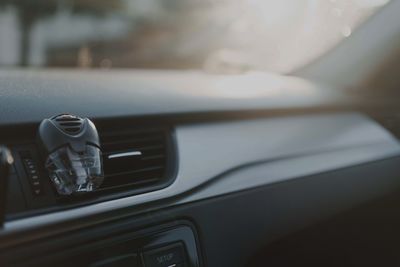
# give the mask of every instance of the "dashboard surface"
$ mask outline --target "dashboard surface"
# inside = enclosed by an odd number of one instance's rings
[[[91,118],[103,128],[112,131],[114,121],[136,127],[167,123],[173,129],[176,146],[176,175],[172,184],[162,189],[78,207],[8,220],[0,232],[0,257],[12,258],[36,252],[42,254],[44,248],[72,233],[80,233],[82,237],[66,242],[72,247],[98,236],[87,229],[109,229],[118,230],[117,225],[127,225],[134,232],[147,227],[182,220],[190,223],[205,266],[242,266],[261,244],[269,243],[294,231],[393,192],[400,187],[397,175],[399,170],[400,144],[395,136],[364,112],[345,108],[356,99],[345,94],[298,78],[255,73],[229,76],[208,75],[195,72],[98,71],[94,72],[58,70],[48,71],[26,71],[11,70],[0,72],[0,135],[5,143],[16,144],[34,139],[37,127],[41,120],[59,113],[70,112]],[[240,254],[238,244],[242,242],[249,246]],[[224,243],[230,245],[216,254],[215,249]],[[29,253],[32,243],[42,244]],[[385,168],[385,173],[379,174],[380,168]],[[245,228],[248,234],[240,233]],[[219,214],[227,215],[223,219]],[[223,230],[225,224],[231,224]]]

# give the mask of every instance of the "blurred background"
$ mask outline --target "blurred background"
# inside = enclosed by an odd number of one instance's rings
[[[111,0],[0,0],[0,67],[64,67],[97,68],[144,68],[167,69],[203,69],[207,71],[230,71],[234,72],[252,69],[258,69],[286,73],[306,64],[324,53],[344,39],[350,36],[358,26],[381,7],[389,0]]]

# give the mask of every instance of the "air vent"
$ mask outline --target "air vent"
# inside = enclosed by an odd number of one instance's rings
[[[127,132],[109,135],[101,135],[105,179],[102,186],[99,191],[126,190],[142,188],[148,186],[165,182],[167,180],[168,164],[169,130],[159,129],[155,130],[148,130],[137,132]]]
[[[83,119],[80,118],[72,115],[66,114],[61,114],[50,119],[56,124],[58,128],[67,133],[72,134],[76,134],[80,132],[82,128],[83,123]]]

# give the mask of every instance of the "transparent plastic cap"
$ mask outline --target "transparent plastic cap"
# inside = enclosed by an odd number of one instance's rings
[[[68,146],[65,146],[48,155],[45,165],[50,175],[50,177],[57,191],[61,195],[69,195],[81,192],[90,192],[95,190],[102,184],[104,177],[102,166],[102,158],[100,149],[91,145],[86,145],[86,150],[82,153],[77,153]]]

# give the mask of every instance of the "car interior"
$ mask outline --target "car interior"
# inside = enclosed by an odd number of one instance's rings
[[[400,141],[400,0],[201,0],[0,0],[0,266],[181,267],[361,266],[400,266]]]

